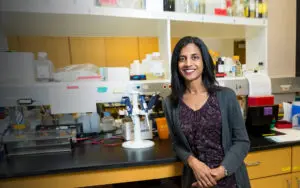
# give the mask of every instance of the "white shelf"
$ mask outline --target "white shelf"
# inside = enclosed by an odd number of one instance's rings
[[[169,21],[174,22],[178,21],[195,24],[199,23],[212,24],[217,24],[221,27],[225,25],[234,26],[258,26],[265,27],[268,23],[263,19],[254,19],[220,16],[195,14],[189,13],[167,12],[152,12],[144,10],[121,8],[112,8],[95,6],[95,0],[62,0],[64,1],[50,0],[45,1],[37,0],[9,0],[0,0],[0,11],[3,11],[1,21],[5,32],[14,35],[19,35],[23,34],[28,35],[76,35],[124,36],[159,36],[157,26],[160,21]],[[222,28],[217,30],[223,30]]]

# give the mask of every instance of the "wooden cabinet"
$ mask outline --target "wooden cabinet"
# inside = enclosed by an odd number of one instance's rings
[[[300,171],[300,146],[293,146],[292,149],[292,168],[293,166],[292,171],[295,172]]]
[[[143,59],[145,59],[145,55],[151,53],[155,52],[159,52],[159,49],[158,38],[154,37],[140,37],[138,38],[139,46],[139,58],[142,62]]]
[[[66,66],[71,64],[70,59],[69,46],[67,37],[25,37],[21,36],[20,38],[19,36],[19,51],[28,52],[34,52],[36,55],[36,52],[46,52],[48,53],[48,57],[52,62],[54,64],[55,68],[58,68]]]
[[[105,38],[106,58],[106,65],[112,67],[129,67],[131,63],[135,60],[139,59],[139,55],[138,38],[136,37],[109,37]]]
[[[292,188],[292,181],[291,176],[290,174],[286,174],[284,175],[274,176],[263,178],[255,179],[250,181],[251,183],[251,187],[254,188]]]
[[[71,37],[69,38],[70,42],[70,48],[71,58],[72,64],[82,64],[89,63],[94,64],[98,66],[106,66],[106,60],[105,47],[104,38],[98,37]]]
[[[276,175],[287,173],[291,173],[291,149],[292,148],[289,147],[285,148],[271,150],[254,152],[249,153],[245,160],[250,179],[254,179],[259,178]]]

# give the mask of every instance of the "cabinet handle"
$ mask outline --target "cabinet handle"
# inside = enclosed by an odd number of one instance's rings
[[[246,166],[257,166],[261,164],[261,162],[259,161],[255,161],[257,162],[250,163],[246,163]]]
[[[300,188],[300,181],[298,177],[296,177],[297,185],[298,188]]]
[[[287,180],[287,182],[288,188],[291,188],[291,184],[290,180]]]

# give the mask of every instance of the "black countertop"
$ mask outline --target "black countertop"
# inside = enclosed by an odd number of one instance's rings
[[[0,163],[0,179],[4,179],[8,178],[41,175],[83,171],[90,170],[94,170],[118,168],[142,166],[160,164],[165,164],[178,161],[174,152],[173,152],[170,140],[155,140],[155,146],[152,148],[135,150],[125,149],[120,146],[110,147],[99,145],[84,144],[75,147],[72,153],[64,153],[26,156],[12,157],[8,159],[3,159]],[[300,142],[294,142],[278,144],[270,141],[262,137],[256,137],[250,136],[251,144],[251,148],[250,152],[291,146],[293,145],[300,144]]]

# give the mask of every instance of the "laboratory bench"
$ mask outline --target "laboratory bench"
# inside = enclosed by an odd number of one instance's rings
[[[152,148],[135,150],[129,149],[125,149],[120,146],[108,147],[110,146],[87,144],[80,144],[75,147],[71,153],[64,153],[24,156],[17,156],[4,159],[0,162],[0,187],[81,187],[122,183],[167,178],[181,175],[182,164],[177,158],[172,148],[172,144],[170,140],[163,140],[155,139],[155,146]],[[292,177],[300,177],[300,142],[294,142],[279,144],[268,140],[262,137],[256,137],[250,136],[251,144],[250,152],[245,160],[253,187],[264,187],[273,183],[275,187],[287,187],[277,185],[286,185],[292,182]]]

